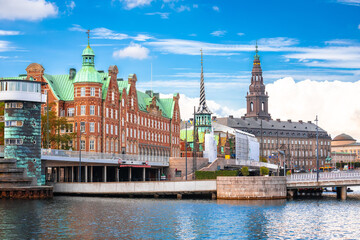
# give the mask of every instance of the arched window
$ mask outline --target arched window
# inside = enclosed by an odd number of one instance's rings
[[[265,111],[265,104],[266,103],[262,102],[261,109],[263,111]]]
[[[250,105],[250,111],[253,112],[254,111],[253,106],[253,102],[251,102]]]

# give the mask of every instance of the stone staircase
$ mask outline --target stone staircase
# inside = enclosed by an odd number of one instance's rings
[[[0,187],[6,188],[11,187],[26,187],[31,186],[34,180],[34,178],[28,177],[26,175],[25,169],[23,168],[18,168],[16,165],[16,160],[14,159],[0,159]]]

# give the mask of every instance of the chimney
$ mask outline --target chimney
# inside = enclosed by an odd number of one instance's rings
[[[311,124],[313,122],[309,121],[307,122]]]
[[[291,119],[286,120],[290,123],[292,122]]]
[[[233,115],[229,115],[229,118],[232,119],[233,119]]]
[[[302,120],[298,120],[300,121],[298,122],[302,124],[304,122]]]
[[[217,119],[217,117],[216,116],[212,116],[212,119],[213,121]]]
[[[280,119],[276,119],[277,123],[278,122],[282,121]]]
[[[245,120],[245,116],[242,116],[241,119],[244,120]]]
[[[74,68],[70,68],[69,73],[69,79],[72,80],[73,80],[76,74],[76,69]]]

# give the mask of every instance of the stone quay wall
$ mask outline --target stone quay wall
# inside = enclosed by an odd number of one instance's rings
[[[252,177],[248,176],[246,177],[217,177],[217,198],[220,199],[278,199],[285,199],[287,196],[286,177],[262,177],[256,176]]]

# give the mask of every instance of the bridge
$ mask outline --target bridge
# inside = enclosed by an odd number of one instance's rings
[[[308,173],[294,174],[287,176],[287,186],[288,192],[291,196],[300,192],[305,193],[312,193],[318,195],[320,194],[321,188],[336,187],[337,197],[345,200],[347,193],[347,186],[360,186],[360,171],[341,171],[339,172],[323,172],[319,173],[319,180],[317,181],[317,173]],[[300,191],[305,190],[306,191]]]

